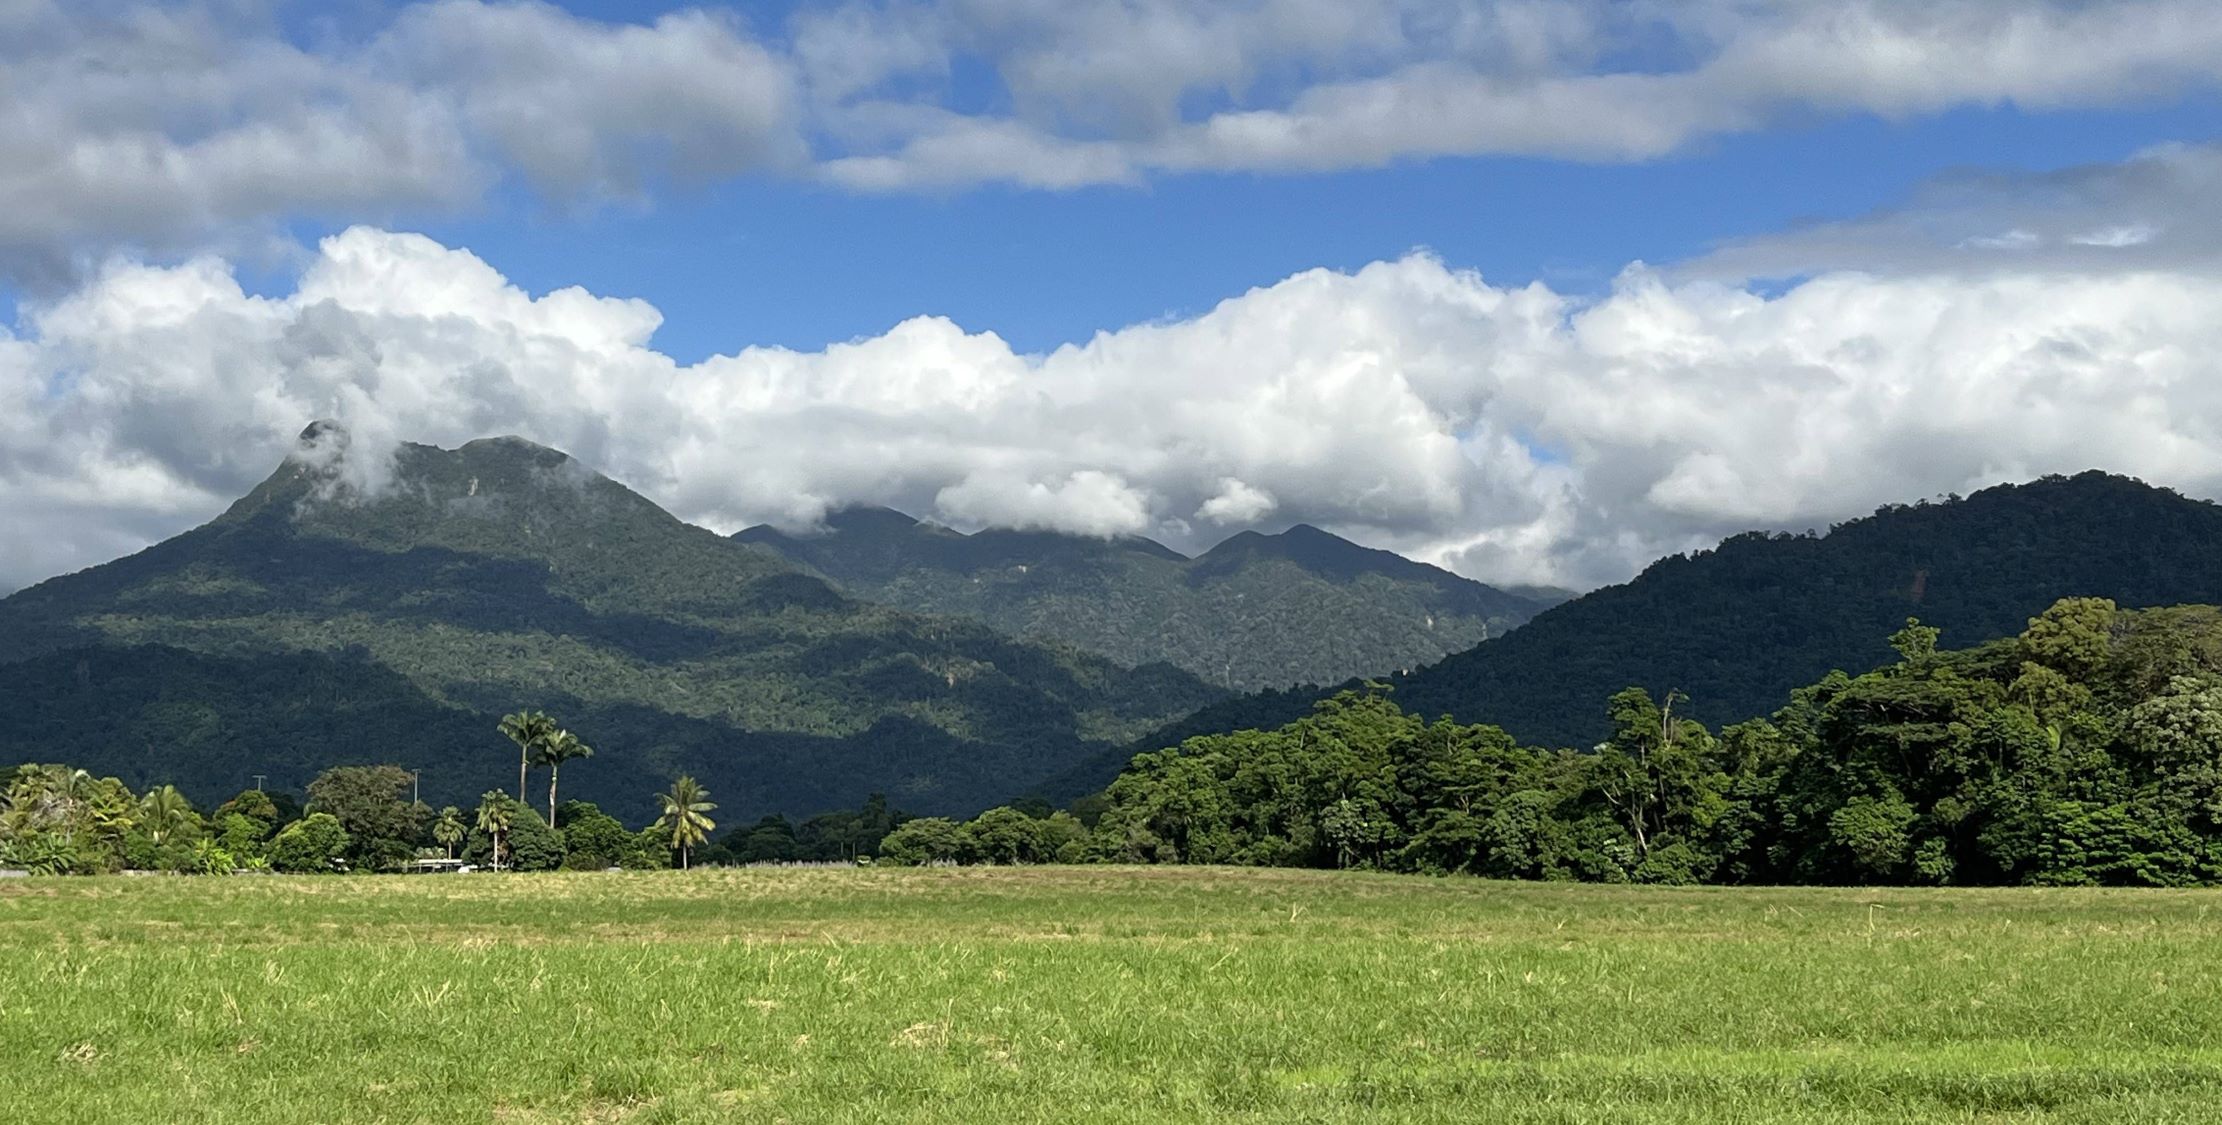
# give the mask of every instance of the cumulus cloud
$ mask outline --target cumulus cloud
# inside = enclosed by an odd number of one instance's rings
[[[1255,523],[1267,516],[1278,506],[1272,495],[1234,478],[1222,479],[1220,492],[1208,500],[1195,513],[1197,517],[1218,525],[1246,525]]]
[[[163,252],[218,245],[261,250],[291,218],[375,216],[464,209],[512,174],[557,202],[634,196],[666,178],[699,179],[808,163],[795,121],[790,66],[754,41],[734,18],[702,12],[675,12],[646,25],[615,25],[575,17],[547,4],[442,0],[412,5],[370,34],[307,45],[288,37],[262,4],[192,3],[153,5],[114,0],[11,0],[0,12],[0,247],[0,275],[51,287],[120,246]]]
[[[2213,87],[2222,79],[2222,26],[2205,0],[1940,0],[1936,2],[1763,3],[1752,0],[1515,0],[1462,4],[1442,0],[1265,0],[1207,6],[1161,0],[954,0],[932,4],[891,0],[799,15],[792,34],[818,95],[820,126],[837,142],[824,161],[827,176],[860,188],[887,189],[998,180],[1045,188],[1139,180],[1160,172],[1328,170],[1442,156],[1511,154],[1607,161],[1654,159],[1709,136],[1758,129],[1794,115],[1869,113],[1898,118],[1969,106],[2041,109],[2118,105]],[[981,62],[998,77],[1008,110],[959,113],[920,100],[919,90],[942,91],[965,60]]]
[[[935,508],[946,517],[967,524],[1060,530],[1100,536],[1134,534],[1150,529],[1149,499],[1118,475],[1088,468],[1072,472],[1062,480],[1043,481],[1026,475],[999,473],[991,470],[972,474],[935,495]]]
[[[0,277],[60,288],[120,247],[159,255],[209,249],[282,255],[290,220],[384,221],[482,206],[497,185],[518,184],[557,206],[654,198],[660,185],[757,174],[815,178],[865,191],[950,190],[991,181],[1055,190],[1190,172],[1336,170],[1439,157],[1507,154],[1606,161],[1644,160],[1788,118],[1860,113],[1898,117],[2009,104],[2032,110],[2119,105],[2214,89],[2222,79],[2222,26],[2207,0],[1955,0],[1785,4],[1738,0],[1257,0],[1218,4],[1133,0],[814,0],[782,20],[747,21],[733,5],[676,10],[638,24],[588,18],[536,0],[426,0],[320,22],[314,37],[291,32],[263,3],[8,0],[0,15]]]
[[[879,336],[811,351],[757,347],[682,365],[649,346],[659,315],[645,303],[568,289],[529,295],[473,255],[415,236],[359,227],[324,241],[290,295],[254,296],[214,257],[171,266],[116,263],[70,295],[32,308],[19,334],[0,338],[0,586],[93,563],[208,518],[274,468],[309,418],[339,418],[360,447],[403,439],[452,444],[509,432],[569,450],[692,520],[725,531],[763,520],[803,527],[841,503],[883,503],[962,527],[996,524],[1157,535],[1193,551],[1240,527],[1309,522],[1489,579],[1585,586],[1625,578],[1650,558],[1752,527],[1818,527],[1884,504],[2097,465],[2210,496],[2222,490],[2222,283],[2211,270],[1827,273],[1775,291],[1630,267],[1604,296],[1575,299],[1538,284],[1503,287],[1426,255],[1290,277],[1185,320],[1135,325],[1036,356],[940,318],[910,319]]]

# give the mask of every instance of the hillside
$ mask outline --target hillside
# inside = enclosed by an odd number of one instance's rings
[[[1415,714],[1497,724],[1525,743],[1587,747],[1609,730],[1602,702],[1625,686],[1687,695],[1678,712],[1714,725],[1772,713],[1793,688],[1816,681],[1830,670],[1870,668],[1891,658],[1885,639],[1911,615],[1943,629],[1946,643],[1963,646],[2020,632],[2032,617],[2063,596],[2105,596],[2126,608],[2222,602],[2222,507],[2122,477],[2090,472],[1983,490],[1962,499],[1887,508],[1819,535],[1746,533],[1701,553],[1663,558],[1626,584],[1606,587],[1544,612],[1522,628],[1391,681],[1395,703]],[[1053,781],[1043,792],[1066,798],[1106,784],[1133,750],[1172,745],[1194,734],[1278,725],[1305,715],[1324,692],[1251,695],[1211,707]]]
[[[990,529],[968,535],[883,508],[855,508],[830,514],[821,533],[798,535],[763,526],[742,531],[736,538],[808,568],[856,597],[914,611],[965,616],[1012,635],[1064,642],[1126,664],[1168,662],[1214,683],[1240,690],[1322,683],[1413,668],[1516,627],[1540,609],[1542,604],[1302,524],[1274,536],[1245,530],[1194,560],[1143,537],[1105,539],[1049,532]]]
[[[845,807],[880,789],[916,809],[974,809],[1218,697],[1219,691],[1166,665],[1137,670],[1063,648],[1014,641],[973,622],[925,617],[849,599],[789,565],[687,523],[559,452],[516,439],[479,440],[452,451],[410,444],[397,451],[390,482],[367,498],[319,463],[344,436],[319,425],[304,434],[303,450],[217,520],[127,558],[42,583],[0,603],[0,761],[65,760],[133,782],[174,781],[198,799],[221,798],[266,772],[273,786],[298,787],[323,764],[380,759],[422,769],[427,799],[461,801],[496,785],[515,786],[515,755],[492,729],[498,714],[529,705],[556,714],[598,749],[595,759],[564,771],[567,791],[640,816],[652,791],[680,771],[700,776],[731,816]]]

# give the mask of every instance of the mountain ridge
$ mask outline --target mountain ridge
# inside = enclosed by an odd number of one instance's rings
[[[46,581],[0,601],[0,757],[66,758],[128,779],[155,773],[211,798],[241,787],[194,770],[194,753],[219,759],[227,739],[262,743],[284,784],[315,763],[365,755],[426,768],[427,792],[459,801],[509,779],[492,717],[523,706],[554,711],[602,751],[591,766],[564,774],[580,795],[636,810],[671,773],[695,772],[735,811],[822,812],[884,789],[914,808],[964,811],[1221,694],[1172,667],[1130,668],[1068,648],[1016,641],[970,621],[910,614],[847,597],[795,567],[682,520],[561,452],[518,439],[482,439],[451,450],[401,444],[384,478],[362,475],[330,427],[310,426],[297,452],[214,520],[119,560]],[[163,691],[166,676],[180,683],[285,682],[349,715],[406,714],[417,729],[381,745],[339,730],[329,751],[296,743],[305,728],[283,698]]]
[[[1889,505],[1816,535],[1755,531],[1729,537],[1711,549],[1657,559],[1629,582],[1601,588],[1542,612],[1521,628],[1410,672],[1383,677],[1398,704],[1415,714],[1499,725],[1524,742],[1586,748],[1606,732],[1605,700],[1629,685],[1688,696],[1676,712],[1716,725],[1772,714],[1790,691],[1839,669],[1865,669],[1891,658],[1887,639],[1911,616],[1943,629],[1946,642],[1962,647],[2013,634],[2060,597],[2107,597],[2128,609],[2222,601],[2222,506],[2122,476],[2092,471],[1988,488],[1962,498]],[[1172,745],[1193,734],[1277,726],[1302,716],[1333,689],[1253,694],[1207,707],[1122,749],[1083,764],[1042,791],[1062,800],[1106,783],[1132,753]]]
[[[763,525],[742,530],[733,538],[808,569],[852,596],[916,611],[966,616],[1013,635],[1067,643],[1130,665],[1161,659],[1222,686],[1250,688],[1336,680],[1415,666],[1522,623],[1541,605],[1390,552],[1362,546],[1303,523],[1275,534],[1241,531],[1193,558],[1143,537],[1102,538],[1037,530],[988,529],[966,534],[877,506],[832,511],[814,534],[798,534]]]

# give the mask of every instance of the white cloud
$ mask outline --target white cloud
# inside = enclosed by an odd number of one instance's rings
[[[1136,325],[1043,355],[1016,355],[1001,338],[928,317],[816,353],[758,347],[684,366],[648,346],[659,316],[647,304],[568,289],[532,297],[476,257],[420,238],[361,227],[326,241],[289,296],[250,296],[213,257],[168,267],[121,264],[28,315],[21,335],[0,341],[0,586],[91,563],[208,518],[273,468],[309,418],[339,417],[362,447],[402,438],[446,444],[511,432],[567,449],[693,520],[727,531],[762,519],[805,525],[842,502],[885,503],[962,527],[989,523],[1159,535],[1192,550],[1247,522],[1310,522],[1492,579],[1587,585],[1623,578],[1651,558],[1751,527],[1816,527],[1889,503],[2095,465],[2212,496],[2222,486],[2222,283],[2211,270],[1827,273],[1773,294],[1631,267],[1604,297],[1581,302],[1537,285],[1502,288],[1422,254],[1344,274],[1313,270],[1233,298],[1194,319]]]
[[[312,37],[289,32],[264,3],[12,0],[0,15],[0,276],[58,287],[115,251],[286,254],[285,225],[295,219],[381,222],[483,206],[496,185],[518,183],[559,206],[654,198],[660,185],[754,174],[813,177],[867,191],[944,190],[994,181],[1054,190],[1189,172],[1336,170],[1445,156],[1516,155],[1608,161],[1653,159],[1717,135],[1819,116],[1868,113],[1895,118],[2008,103],[2029,110],[2124,105],[2212,90],[2222,82],[2222,27],[2208,0],[1967,0],[1776,3],[1751,0],[1250,0],[1219,5],[1157,0],[818,0],[778,24],[748,24],[733,6],[678,10],[641,24],[592,20],[535,0],[429,0],[321,22]]]
[[[1278,505],[1271,495],[1232,477],[1222,479],[1220,491],[1196,511],[1195,516],[1220,526],[1253,524],[1268,516]]]
[[[464,209],[512,172],[557,202],[636,196],[664,178],[700,179],[808,163],[796,122],[791,71],[729,18],[683,11],[644,26],[599,24],[542,4],[446,0],[412,5],[370,35],[307,46],[287,37],[261,4],[139,4],[115,0],[16,0],[0,11],[0,275],[53,285],[118,246],[171,252],[215,245],[261,250],[291,217],[355,218]]]
[[[1795,277],[1820,271],[1856,268],[1884,272],[1981,272],[1995,269],[2068,271],[2080,273],[2192,268],[2202,270],[2222,259],[2222,144],[2158,145],[2117,164],[2097,164],[2040,172],[1961,171],[1934,179],[1899,206],[1853,220],[1825,223],[1732,243],[1677,269],[1679,275],[1735,280],[1757,277]]]
[[[1088,535],[1108,536],[1139,533],[1150,528],[1149,499],[1115,474],[1089,469],[1075,470],[1059,480],[1046,481],[990,470],[977,471],[936,494],[935,509],[955,521],[975,526],[986,525],[1055,530]]]
[[[2073,236],[2068,241],[2078,245],[2120,249],[2144,245],[2152,240],[2156,232],[2153,227],[2142,223],[2135,223],[2109,227]]]
[[[1755,0],[1332,0],[1264,0],[1207,6],[1158,0],[955,0],[930,4],[895,1],[804,12],[793,34],[818,96],[817,122],[835,144],[825,170],[852,187],[895,189],[997,180],[1038,187],[1134,181],[1168,171],[1323,171],[1442,156],[1507,154],[1608,161],[1654,159],[1709,136],[1759,129],[1788,117],[1868,112],[1897,119],[1963,107],[2017,106],[2030,110],[2123,105],[2214,87],[2222,78],[2222,28],[2207,0],[1942,0],[1935,2],[1766,3]],[[982,62],[998,76],[1006,102],[994,111],[938,112],[961,60]]]

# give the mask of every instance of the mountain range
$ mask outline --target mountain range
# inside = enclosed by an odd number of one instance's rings
[[[1516,628],[1548,605],[1548,593],[1523,597],[1385,551],[1370,549],[1302,523],[1277,534],[1242,531],[1193,559],[1144,537],[1100,538],[1046,531],[991,529],[965,534],[885,508],[860,507],[833,512],[813,534],[795,534],[760,525],[734,536],[824,578],[849,595],[916,612],[965,616],[1017,637],[1062,642],[1128,665],[1165,661],[1233,691],[1327,683],[1415,668]]]
[[[1963,498],[1890,506],[1818,534],[1746,533],[1708,550],[1660,559],[1628,583],[1602,588],[1543,612],[1519,629],[1410,673],[1387,677],[1395,703],[1417,714],[1497,724],[1525,743],[1586,748],[1607,734],[1606,699],[1629,685],[1686,696],[1675,712],[1718,725],[1773,714],[1790,692],[1837,669],[1859,671],[1890,660],[1889,637],[1912,616],[1942,629],[1946,642],[1964,646],[2019,633],[2031,618],[2063,596],[2105,596],[2126,607],[2222,603],[2222,507],[2134,480],[2095,471],[1985,489]],[[1329,690],[1253,694],[1218,704],[1085,764],[1043,789],[1052,798],[1075,797],[1107,783],[1134,752],[1173,744],[1193,734],[1278,726],[1306,714]]]
[[[1717,725],[1771,713],[1794,687],[1889,659],[1888,636],[1917,616],[1962,646],[2009,634],[2061,596],[2106,596],[2127,607],[2222,602],[2222,507],[2096,471],[1882,510],[1819,534],[1752,533],[1654,563],[1634,579],[1551,607],[1299,525],[1278,535],[1240,534],[1195,559],[1148,541],[1016,531],[962,534],[880,508],[835,512],[813,536],[756,528],[728,538],[686,523],[560,452],[508,437],[447,449],[404,444],[366,477],[342,430],[318,424],[270,477],[212,521],[142,552],[0,598],[0,761],[65,761],[142,786],[172,781],[200,801],[218,800],[255,780],[295,790],[326,765],[380,760],[420,771],[428,800],[463,803],[514,780],[514,754],[493,728],[500,713],[547,709],[599,751],[564,774],[567,791],[640,819],[653,791],[683,771],[704,780],[731,817],[845,808],[878,791],[914,812],[969,812],[1023,793],[1072,798],[1107,782],[1132,754],[1200,733],[1283,724],[1334,689],[1285,686],[1239,695],[1225,687],[1378,678],[1409,711],[1501,725],[1527,744],[1587,747],[1605,732],[1604,701],[1627,685],[1686,697],[1675,712]]]
[[[921,616],[851,598],[775,556],[688,524],[560,452],[514,438],[475,441],[454,450],[403,444],[375,489],[341,471],[345,432],[320,423],[276,472],[214,521],[126,558],[33,586],[0,601],[0,761],[66,761],[140,786],[173,781],[198,800],[218,800],[254,781],[296,789],[326,764],[386,760],[420,771],[428,800],[462,802],[514,779],[515,754],[494,730],[498,715],[524,707],[548,710],[599,750],[595,760],[564,770],[567,791],[641,817],[654,791],[682,771],[702,779],[730,815],[846,807],[882,790],[908,809],[964,811],[983,806],[1226,694],[1166,663],[1136,668],[1063,646],[1017,640],[962,618]]]

